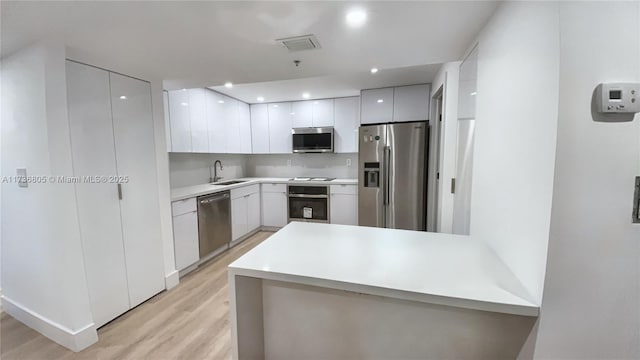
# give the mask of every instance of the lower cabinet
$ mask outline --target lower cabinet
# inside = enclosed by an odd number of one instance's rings
[[[262,211],[263,225],[269,227],[284,227],[287,223],[287,209],[288,205],[287,203],[286,184],[262,184]]]
[[[330,223],[335,224],[354,225],[358,225],[358,204],[357,185],[330,185]]]
[[[243,187],[231,190],[231,211],[232,233],[232,241],[236,240],[253,231],[261,226],[260,219],[260,214],[261,210],[260,203],[260,191],[259,185],[250,185],[252,186]]]
[[[196,198],[174,201],[172,204],[174,241],[174,248],[176,269],[180,271],[196,263],[199,259],[198,219]]]

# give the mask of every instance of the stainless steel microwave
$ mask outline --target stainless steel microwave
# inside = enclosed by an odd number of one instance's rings
[[[292,149],[293,153],[330,153],[334,152],[334,127],[312,127],[310,128],[296,128],[292,129]]]

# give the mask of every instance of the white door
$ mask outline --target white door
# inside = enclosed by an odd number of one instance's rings
[[[247,206],[247,199],[243,196],[235,199],[231,199],[231,211],[232,233],[232,240],[236,240],[240,238],[245,235],[248,231]]]
[[[361,124],[380,123],[385,123],[392,122],[393,118],[393,112],[394,88],[383,88],[381,89],[362,90],[361,95]]]
[[[292,103],[287,102],[285,103],[274,103],[268,105],[269,125],[269,135],[270,153],[292,153],[292,136],[291,131],[292,127],[291,116]]]
[[[313,109],[312,102],[308,100],[304,101],[297,101],[292,103],[292,128],[312,127],[312,113]]]
[[[132,308],[164,289],[164,276],[162,247],[160,229],[160,218],[151,98],[151,88],[149,83],[110,72],[113,124],[118,176],[128,176],[128,180],[122,183],[121,215],[130,303]]]
[[[394,90],[393,115],[393,122],[399,122],[408,121],[429,120],[430,85],[426,84],[422,84],[420,85],[416,85],[396,87]]]
[[[191,151],[205,153],[209,151],[208,138],[208,126],[206,116],[206,90],[203,88],[196,88],[187,90],[189,97],[189,108],[191,127]]]
[[[262,192],[262,206],[263,222],[264,226],[275,227],[284,227],[287,223],[287,202],[286,193],[282,192]]]
[[[225,122],[224,96],[215,92],[206,90],[206,114],[208,125],[209,147],[209,153],[223,153],[226,151],[227,143],[227,134]]]
[[[250,106],[252,153],[257,154],[262,154],[269,153],[269,121],[267,104],[255,104]]]
[[[321,100],[313,100],[312,122],[314,127],[329,127],[334,126],[334,99],[325,99]]]
[[[356,153],[358,150],[358,143],[357,139],[358,135],[358,130],[360,118],[360,97],[349,97],[347,98],[338,98],[334,100],[335,108],[335,121],[334,130],[335,152],[340,153]]]
[[[199,259],[198,225],[197,211],[192,211],[190,212],[173,217],[174,248],[176,269],[179,271],[184,269],[191,265],[195,264]]]
[[[89,294],[94,321],[98,328],[129,309],[129,303],[124,250],[117,185],[112,183],[89,184],[80,182],[76,186],[78,211]],[[74,176],[111,176],[117,173],[111,110],[111,98],[109,84],[109,73],[103,70],[73,62],[67,61],[66,66],[68,107],[72,148]]]
[[[261,210],[260,193],[256,192],[249,195],[248,194],[247,201],[248,230],[247,228],[248,233],[249,232],[254,230],[261,226]]]
[[[252,152],[251,135],[251,129],[250,108],[248,104],[238,101],[238,112],[239,116],[238,118],[240,129],[240,153],[246,154],[250,154]]]
[[[169,118],[171,126],[171,148],[172,152],[191,152],[191,129],[189,105],[189,96],[187,90],[169,91]]]

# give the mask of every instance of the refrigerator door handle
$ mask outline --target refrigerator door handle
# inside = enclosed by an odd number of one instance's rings
[[[384,149],[383,178],[384,176],[383,193],[383,203],[385,206],[389,204],[389,178],[390,174],[389,167],[391,156],[391,150],[390,146],[385,146]]]

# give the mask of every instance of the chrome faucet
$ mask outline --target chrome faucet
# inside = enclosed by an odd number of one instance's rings
[[[223,166],[221,161],[219,160],[215,160],[213,167],[213,177],[211,177],[211,167],[210,170],[210,182],[214,182],[213,183],[217,182],[222,179],[222,177],[218,177],[217,172],[217,164],[220,164],[220,170],[223,170]]]

